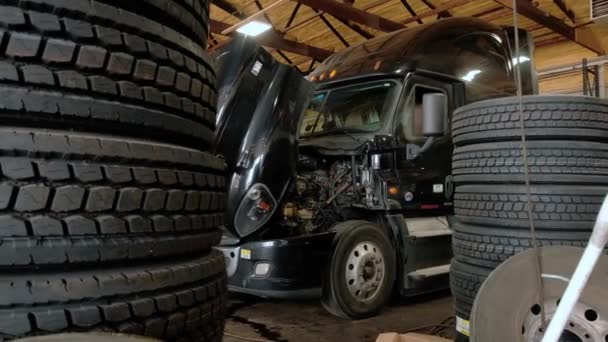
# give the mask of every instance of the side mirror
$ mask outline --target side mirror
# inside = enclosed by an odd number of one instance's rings
[[[429,93],[423,95],[423,135],[427,137],[439,137],[445,134],[448,105],[447,96],[442,93]]]

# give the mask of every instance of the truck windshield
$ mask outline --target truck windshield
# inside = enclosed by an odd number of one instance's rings
[[[313,136],[340,133],[373,132],[380,129],[384,116],[389,110],[396,87],[396,83],[389,81],[377,81],[329,90],[316,93],[304,115],[300,128],[300,137]]]

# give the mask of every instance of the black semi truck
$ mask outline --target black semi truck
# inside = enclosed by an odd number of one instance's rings
[[[384,35],[338,52],[325,61],[306,79],[291,67],[279,63],[250,38],[240,37],[217,53],[219,114],[217,120],[216,153],[224,157],[232,173],[229,184],[227,223],[220,249],[226,256],[230,290],[271,298],[302,298],[319,297],[327,310],[339,316],[357,319],[377,314],[393,292],[408,296],[447,288],[451,249],[450,217],[452,213],[453,181],[451,174],[451,155],[450,114],[457,107],[479,100],[514,95],[516,90],[514,65],[520,63],[524,95],[537,93],[537,84],[533,64],[533,47],[527,33],[520,31],[520,56],[514,54],[515,29],[501,28],[472,18],[451,18]]]

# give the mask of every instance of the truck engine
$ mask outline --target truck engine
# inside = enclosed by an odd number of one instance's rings
[[[300,155],[298,165],[296,182],[292,185],[290,193],[282,208],[282,218],[281,225],[289,229],[294,234],[306,234],[322,232],[328,230],[333,224],[353,215],[353,205],[359,200],[358,192],[361,186],[360,176],[362,167],[351,159],[316,157]],[[353,166],[356,170],[353,174]]]

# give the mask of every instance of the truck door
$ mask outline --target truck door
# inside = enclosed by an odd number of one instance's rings
[[[453,183],[451,173],[451,156],[453,148],[451,141],[450,122],[452,110],[464,104],[464,88],[461,82],[448,78],[444,80],[414,74],[408,77],[397,110],[394,123],[395,135],[402,147],[397,155],[397,169],[402,197],[400,201],[406,209],[441,209],[450,208],[453,194]],[[434,139],[424,137],[422,133],[422,106],[423,96],[428,93],[442,93],[448,96],[448,117],[444,119],[447,125],[444,136]]]

